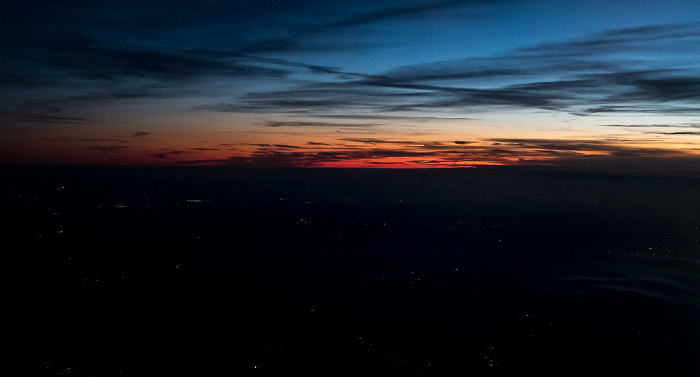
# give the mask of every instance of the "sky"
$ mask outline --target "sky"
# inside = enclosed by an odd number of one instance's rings
[[[700,167],[700,0],[561,0],[302,1],[290,0],[227,1],[58,1],[4,0],[0,6],[0,164],[215,165],[250,166],[431,168],[488,165],[547,165],[576,167],[686,169]]]

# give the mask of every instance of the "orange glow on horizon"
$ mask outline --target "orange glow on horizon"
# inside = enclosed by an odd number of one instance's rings
[[[528,165],[569,166],[603,166],[620,162],[641,167],[649,160],[698,159],[700,151],[695,143],[669,143],[664,139],[632,139],[584,138],[476,138],[463,135],[443,135],[416,139],[416,135],[384,136],[370,133],[329,137],[313,137],[306,135],[266,134],[264,139],[241,141],[240,135],[209,137],[187,133],[161,137],[152,134],[129,137],[96,138],[70,139],[61,134],[51,138],[37,138],[31,145],[17,140],[0,150],[0,155],[6,163],[56,165],[208,166],[398,169],[468,168],[480,166],[524,166]]]

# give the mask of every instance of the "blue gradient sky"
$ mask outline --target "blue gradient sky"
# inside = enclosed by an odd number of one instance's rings
[[[700,151],[700,1],[689,1],[320,1],[9,1],[0,6],[0,163],[175,164],[225,164],[259,166],[447,167],[486,164],[551,164],[567,166],[692,168]]]

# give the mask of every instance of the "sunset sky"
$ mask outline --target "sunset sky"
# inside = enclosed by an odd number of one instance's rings
[[[446,167],[491,164],[680,168],[700,165],[700,0],[564,0],[321,1],[271,0],[249,1],[34,1],[4,0],[0,6],[0,164],[36,164],[214,165],[330,167]]]

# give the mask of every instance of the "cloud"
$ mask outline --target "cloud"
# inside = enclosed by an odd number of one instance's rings
[[[367,114],[358,113],[354,114],[323,114],[322,117],[325,118],[342,119],[367,120],[371,119],[375,120],[397,120],[417,122],[444,121],[448,122],[463,121],[470,121],[475,120],[478,118],[454,116],[424,116],[412,114],[408,115],[374,114]]]
[[[149,153],[147,154],[148,156],[160,159],[170,159],[176,156],[178,156],[189,153],[191,152],[180,150],[171,150],[169,151],[160,152],[154,153]]]
[[[700,34],[700,23],[683,23],[677,24],[652,25],[630,28],[615,29],[595,34],[581,39],[565,42],[544,43],[519,49],[518,52],[528,55],[539,56],[544,55],[557,58],[586,57],[598,55],[616,55],[631,52],[678,52],[677,48],[690,45],[697,45]]]
[[[700,58],[700,53],[692,53],[694,47],[700,47],[700,23],[657,25],[611,30],[573,40],[538,44],[515,49],[499,56],[475,57],[400,67],[378,74],[369,74],[285,59],[269,54],[295,51],[333,49],[346,52],[348,43],[363,39],[362,27],[392,20],[401,22],[420,21],[427,14],[434,16],[467,15],[480,18],[482,12],[510,2],[445,0],[417,3],[393,1],[370,4],[353,1],[330,4],[311,2],[284,4],[274,1],[243,3],[179,4],[176,8],[162,1],[138,5],[139,13],[130,12],[113,4],[78,7],[60,4],[53,11],[68,23],[85,24],[80,30],[53,21],[45,11],[31,6],[17,11],[26,17],[35,12],[30,24],[24,27],[18,25],[17,44],[26,39],[27,50],[13,49],[31,68],[18,64],[2,75],[5,81],[17,80],[30,72],[57,80],[56,85],[76,85],[77,80],[94,83],[85,86],[82,94],[26,103],[28,107],[61,110],[69,106],[129,98],[162,98],[193,95],[196,89],[182,90],[183,85],[212,79],[282,79],[291,90],[249,92],[232,101],[195,106],[197,111],[337,115],[341,111],[375,118],[397,112],[425,113],[440,110],[463,113],[491,107],[520,108],[567,112],[583,116],[607,112],[700,112],[694,104],[700,95],[700,71],[687,63],[688,59]],[[316,82],[287,80],[288,76],[301,69],[326,78]],[[315,122],[270,122],[267,126],[310,127]],[[104,38],[107,30],[116,30],[134,38]],[[195,31],[199,37],[186,40],[199,42],[177,43],[181,36]],[[329,35],[343,39],[341,43],[327,41]],[[57,29],[54,33],[37,33],[42,24],[44,30]],[[223,38],[223,30],[230,31],[230,37]],[[125,87],[127,79],[135,84]]]
[[[341,80],[309,83],[291,90],[252,92],[240,97],[237,102],[198,106],[199,110],[222,112],[275,112],[279,113],[347,117],[358,114],[359,119],[381,118],[395,112],[407,112],[422,117],[426,112],[447,111],[449,115],[483,111],[489,108],[531,109],[563,112],[583,116],[605,113],[647,113],[693,115],[700,114],[700,107],[696,105],[700,92],[700,69],[687,61],[692,58],[700,59],[700,52],[687,52],[688,46],[700,45],[700,23],[659,25],[640,28],[612,30],[571,41],[541,44],[514,50],[500,56],[441,61],[397,68],[380,74],[372,75],[342,71],[336,68],[317,68],[317,72],[342,75]],[[650,50],[655,56],[647,59],[638,57],[643,50],[648,57]],[[350,114],[336,114],[342,111]]]
[[[700,131],[678,131],[676,132],[647,132],[645,133],[652,134],[671,135],[700,135]]]
[[[121,143],[125,143],[128,141],[120,139],[104,138],[72,138],[67,137],[63,138],[42,138],[41,140],[51,141],[66,142],[100,142]]]
[[[29,5],[13,9],[9,28],[13,33],[4,35],[3,43],[13,60],[0,76],[0,81],[11,86],[26,87],[31,84],[46,88],[72,88],[71,94],[50,96],[51,90],[42,90],[45,95],[24,101],[25,106],[42,112],[55,111],[119,99],[160,98],[206,95],[204,91],[198,93],[196,84],[214,79],[245,80],[284,79],[300,69],[320,75],[332,75],[342,79],[355,79],[365,77],[363,73],[343,71],[339,68],[291,61],[269,54],[308,51],[348,51],[355,46],[368,46],[367,36],[360,32],[361,27],[389,20],[421,21],[423,15],[468,15],[478,17],[478,12],[505,1],[471,1],[449,0],[415,3],[388,1],[373,3],[350,1],[329,3],[320,1],[283,3],[278,1],[197,3],[137,2],[127,0],[125,5],[102,1],[99,5],[62,3],[49,8]],[[324,98],[314,87],[314,96],[304,97],[264,98],[243,98],[240,102],[197,106],[198,110],[222,112],[270,112],[319,113],[331,108],[382,108],[374,102],[360,97],[384,97],[373,90],[349,99],[349,93],[333,99]]]
[[[354,143],[369,144],[373,145],[378,144],[389,144],[410,145],[423,145],[423,143],[414,141],[404,140],[397,140],[377,138],[343,138],[339,140],[352,142]]]
[[[489,140],[503,145],[506,145],[517,151],[534,151],[543,153],[558,154],[567,154],[584,155],[588,152],[598,152],[599,155],[616,156],[643,156],[652,157],[681,156],[692,155],[685,151],[660,147],[642,147],[627,143],[610,140],[579,140],[557,139],[519,139],[497,138]]]
[[[476,109],[480,106],[500,106],[561,111],[581,115],[599,112],[686,112],[698,112],[699,108],[691,105],[700,97],[700,79],[689,74],[691,71],[680,75],[674,70],[654,70],[626,72],[576,74],[563,79],[542,81],[535,80],[529,83],[506,85],[489,89],[479,88],[424,84],[419,80],[386,78],[367,80],[356,84],[411,90],[417,91],[413,98],[421,101],[398,103],[387,108],[392,110],[457,109],[465,110]],[[678,107],[679,103],[692,106]],[[539,67],[541,69],[547,72],[546,67]]]
[[[46,114],[37,113],[35,114],[30,114],[22,115],[18,114],[20,122],[26,122],[33,123],[31,122],[44,123],[69,124],[83,124],[91,122],[91,120],[87,118],[83,117],[79,117],[61,116]],[[11,116],[11,114],[6,114]]]
[[[0,82],[9,89],[12,112],[4,112],[0,117],[13,125],[20,123],[97,124],[88,108],[117,101],[146,103],[150,99],[197,98],[192,110],[201,112],[266,114],[259,118],[285,119],[258,124],[269,128],[351,128],[392,127],[392,120],[411,122],[470,121],[472,114],[492,111],[531,110],[590,116],[627,113],[700,116],[700,66],[700,23],[667,24],[609,30],[575,39],[524,46],[496,55],[427,62],[381,71],[337,67],[339,60],[321,59],[298,52],[344,52],[383,44],[382,28],[400,26],[397,30],[408,30],[412,22],[453,19],[472,20],[513,1],[448,0],[424,2],[308,1],[198,2],[173,4],[167,1],[139,2],[127,0],[123,3],[107,1],[79,6],[64,2],[50,7],[28,4],[15,7],[2,36],[3,67]],[[510,142],[493,140],[491,148],[460,140],[445,140],[443,145],[377,138],[349,138],[342,141],[368,146],[421,148],[422,158],[438,152],[444,159],[466,153],[511,157],[512,143],[508,149],[496,149]],[[613,153],[611,146],[585,142],[568,145],[529,141],[520,149],[553,155],[599,151]],[[288,144],[257,144],[271,150],[300,148]],[[695,131],[677,130],[655,133],[670,135],[695,135]],[[151,154],[158,158],[173,158],[184,150]],[[134,132],[131,137],[142,137],[150,133]],[[286,154],[293,160],[303,157]]]
[[[397,18],[416,17],[424,15],[427,13],[436,13],[440,12],[453,11],[457,8],[467,8],[472,9],[481,6],[505,2],[503,1],[475,1],[453,0],[448,0],[429,3],[415,4],[417,5],[403,3],[399,6],[385,8],[368,12],[357,13],[339,21],[330,23],[323,26],[323,28],[328,28],[345,27],[363,25],[377,22],[383,20]]]
[[[290,52],[347,51],[373,46],[368,40],[377,35],[369,32],[365,38],[358,38],[363,26],[371,25],[394,20],[419,20],[427,14],[434,16],[459,14],[462,19],[482,17],[478,11],[491,6],[512,1],[498,0],[444,0],[417,4],[398,1],[369,2],[349,1],[329,3],[312,3],[308,8],[301,7],[308,13],[297,19],[314,20],[303,24],[296,28],[289,29],[281,36],[257,39],[239,47],[236,52],[242,54],[252,54]],[[342,48],[337,42],[344,31],[352,30],[352,37],[343,39]],[[267,7],[263,11],[267,13],[274,10]],[[286,19],[292,18],[290,14],[283,14]],[[286,6],[277,9],[293,10]],[[323,36],[334,35],[330,40]]]
[[[240,113],[283,113],[293,115],[316,115],[320,114],[341,115],[344,110],[351,114],[360,112],[369,117],[386,115],[381,112],[397,105],[398,101],[410,100],[418,96],[413,93],[407,93],[390,88],[384,88],[374,85],[367,85],[362,81],[351,80],[346,82],[338,83],[325,82],[308,84],[304,86],[289,90],[250,92],[240,96],[236,102],[202,105],[194,107],[194,111],[204,111]]]
[[[700,135],[700,131],[695,131],[695,129],[700,129],[700,123],[695,123],[689,122],[687,123],[665,124],[603,124],[602,127],[613,127],[629,129],[640,129],[643,134],[667,135],[678,136],[686,135],[691,136]],[[663,130],[667,130],[669,129],[675,129],[675,131],[660,131]]]
[[[179,82],[207,76],[234,77],[282,77],[289,71],[281,68],[267,67],[251,64],[242,57],[218,54],[207,51],[197,51],[147,48],[128,45],[122,45],[106,47],[101,45],[99,41],[91,38],[75,38],[57,36],[38,41],[45,45],[40,47],[42,55],[32,58],[38,63],[70,72],[74,77],[105,81],[119,81],[127,77],[152,79],[167,82]]]
[[[635,82],[634,90],[624,94],[633,99],[648,101],[676,101],[695,100],[700,98],[700,79],[696,76],[674,76],[672,77],[659,77],[643,78]]]
[[[375,126],[378,124],[356,123],[339,123],[317,122],[307,122],[285,121],[279,121],[275,122],[269,122],[262,124],[266,127],[323,127],[340,128],[371,127]]]
[[[698,70],[673,57],[688,47],[681,44],[669,50],[668,44],[679,39],[684,43],[700,44],[700,24],[681,24],[616,30],[591,36],[587,39],[543,45],[517,50],[503,56],[488,58],[475,58],[410,66],[396,69],[379,76],[359,80],[366,85],[428,91],[422,95],[428,101],[399,105],[400,109],[443,108],[466,108],[483,105],[520,107],[564,111],[580,114],[591,114],[593,109],[597,112],[635,111],[675,111],[669,102],[691,104],[700,94]],[[653,50],[658,47],[659,54],[666,57],[657,64],[652,61],[640,61],[623,53]],[[471,81],[500,78],[501,85],[488,88],[476,88],[469,85]],[[526,79],[528,83],[506,84],[510,78],[519,81]],[[687,106],[683,109],[689,112],[698,111],[697,107]],[[596,51],[586,50],[582,46],[597,46]],[[438,85],[441,81],[450,85]],[[599,46],[607,46],[602,51]],[[700,56],[700,52],[691,55]]]
[[[325,112],[335,109],[343,108],[356,109],[359,107],[373,107],[368,103],[363,103],[356,101],[344,99],[290,99],[262,99],[252,100],[244,99],[237,103],[223,103],[208,105],[202,105],[194,107],[193,110],[198,111],[206,111],[226,113],[282,113],[301,114]],[[317,92],[312,95],[317,96]]]
[[[115,81],[128,77],[172,81],[182,81],[210,76],[229,77],[282,77],[290,72],[282,66],[305,67],[319,73],[338,73],[331,67],[291,63],[258,55],[262,54],[307,51],[347,51],[354,46],[368,45],[361,36],[353,36],[359,26],[391,19],[413,17],[417,19],[425,13],[452,12],[456,9],[482,8],[498,1],[461,1],[452,0],[415,4],[391,1],[373,4],[357,1],[349,1],[330,4],[325,2],[281,3],[276,1],[192,3],[179,3],[174,6],[171,2],[156,1],[147,3],[126,1],[124,5],[105,1],[98,4],[60,4],[50,7],[27,6],[14,10],[12,16],[4,17],[13,33],[5,36],[3,43],[20,59],[31,64],[31,68],[5,72],[2,81],[15,81],[38,73],[50,77],[58,70],[68,72],[74,78]],[[354,31],[340,44],[336,42],[343,30]]]
[[[462,144],[453,142],[425,142],[372,138],[345,138],[338,141],[350,141],[355,144],[341,143],[334,145],[310,142],[303,146],[277,145],[260,145],[259,149],[247,155],[236,155],[227,160],[225,164],[252,166],[295,166],[300,167],[337,166],[352,166],[378,164],[388,164],[392,166],[468,166],[484,164],[529,164],[583,166],[590,164],[603,166],[605,161],[614,164],[624,162],[631,166],[644,167],[633,162],[637,160],[640,164],[661,159],[668,160],[700,161],[693,153],[676,149],[664,148],[662,143],[655,146],[652,141],[643,146],[619,140],[586,140],[500,138],[470,141]]]

